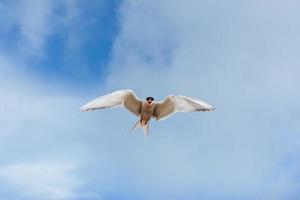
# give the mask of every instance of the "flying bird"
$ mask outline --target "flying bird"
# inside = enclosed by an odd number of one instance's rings
[[[155,102],[153,97],[148,96],[144,102],[138,98],[132,90],[120,90],[97,98],[87,103],[81,107],[81,111],[92,111],[97,109],[101,109],[112,108],[122,106],[124,107],[132,113],[136,115],[139,119],[130,131],[136,128],[143,128],[144,134],[147,138],[149,130],[149,122],[152,117],[159,121],[167,118],[177,112],[183,112],[206,111],[213,111],[214,109],[212,106],[205,102],[197,99],[180,95],[171,95],[167,96],[164,100],[159,102]]]

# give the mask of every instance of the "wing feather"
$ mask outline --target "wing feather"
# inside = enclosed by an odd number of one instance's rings
[[[213,111],[214,109],[212,106],[205,102],[197,99],[180,95],[171,95],[167,97],[161,102],[156,103],[154,110],[153,116],[157,119],[155,120],[161,120],[165,119],[169,117],[173,114],[177,112],[185,112],[206,111]]]
[[[129,110],[129,111],[138,116],[139,116],[142,104],[141,100],[137,98],[133,91],[129,90],[120,90],[97,98],[87,103],[83,106],[81,108],[82,111],[90,111],[98,109],[114,108],[115,107],[123,106]]]

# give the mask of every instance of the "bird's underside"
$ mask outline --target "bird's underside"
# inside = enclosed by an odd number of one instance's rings
[[[132,90],[120,90],[97,98],[87,103],[83,106],[81,108],[82,111],[92,111],[97,109],[101,109],[112,108],[122,106],[138,117],[140,118],[131,130],[138,128],[143,128],[145,136],[148,136],[149,128],[149,121],[153,118],[159,121],[167,118],[177,112],[186,112],[209,111],[213,111],[214,109],[212,106],[205,102],[197,99],[180,95],[173,95],[167,96],[164,100],[159,102],[155,102],[153,97],[148,97],[144,102],[136,96]]]

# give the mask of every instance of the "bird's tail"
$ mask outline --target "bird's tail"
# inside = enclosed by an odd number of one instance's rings
[[[143,128],[144,133],[145,137],[148,137],[149,129],[149,120],[145,120],[139,119],[136,123],[129,131],[129,132],[135,129],[139,128]]]

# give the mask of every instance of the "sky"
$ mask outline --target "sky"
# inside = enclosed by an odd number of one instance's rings
[[[1,0],[0,5],[0,174],[0,198],[10,200],[97,200],[133,199],[249,200],[300,200],[300,125],[299,121],[300,103],[299,55],[300,49],[300,1],[290,0],[215,1],[193,0],[180,1],[176,0],[110,0],[85,1],[73,0],[17,0],[13,1]],[[132,89],[142,100],[151,95],[158,101],[170,94],[179,94],[194,97],[208,102],[217,109],[212,113],[179,113],[162,122],[150,121],[150,137],[146,140],[141,130],[128,131],[138,119],[122,108],[83,113],[78,108],[93,98],[121,89]]]

